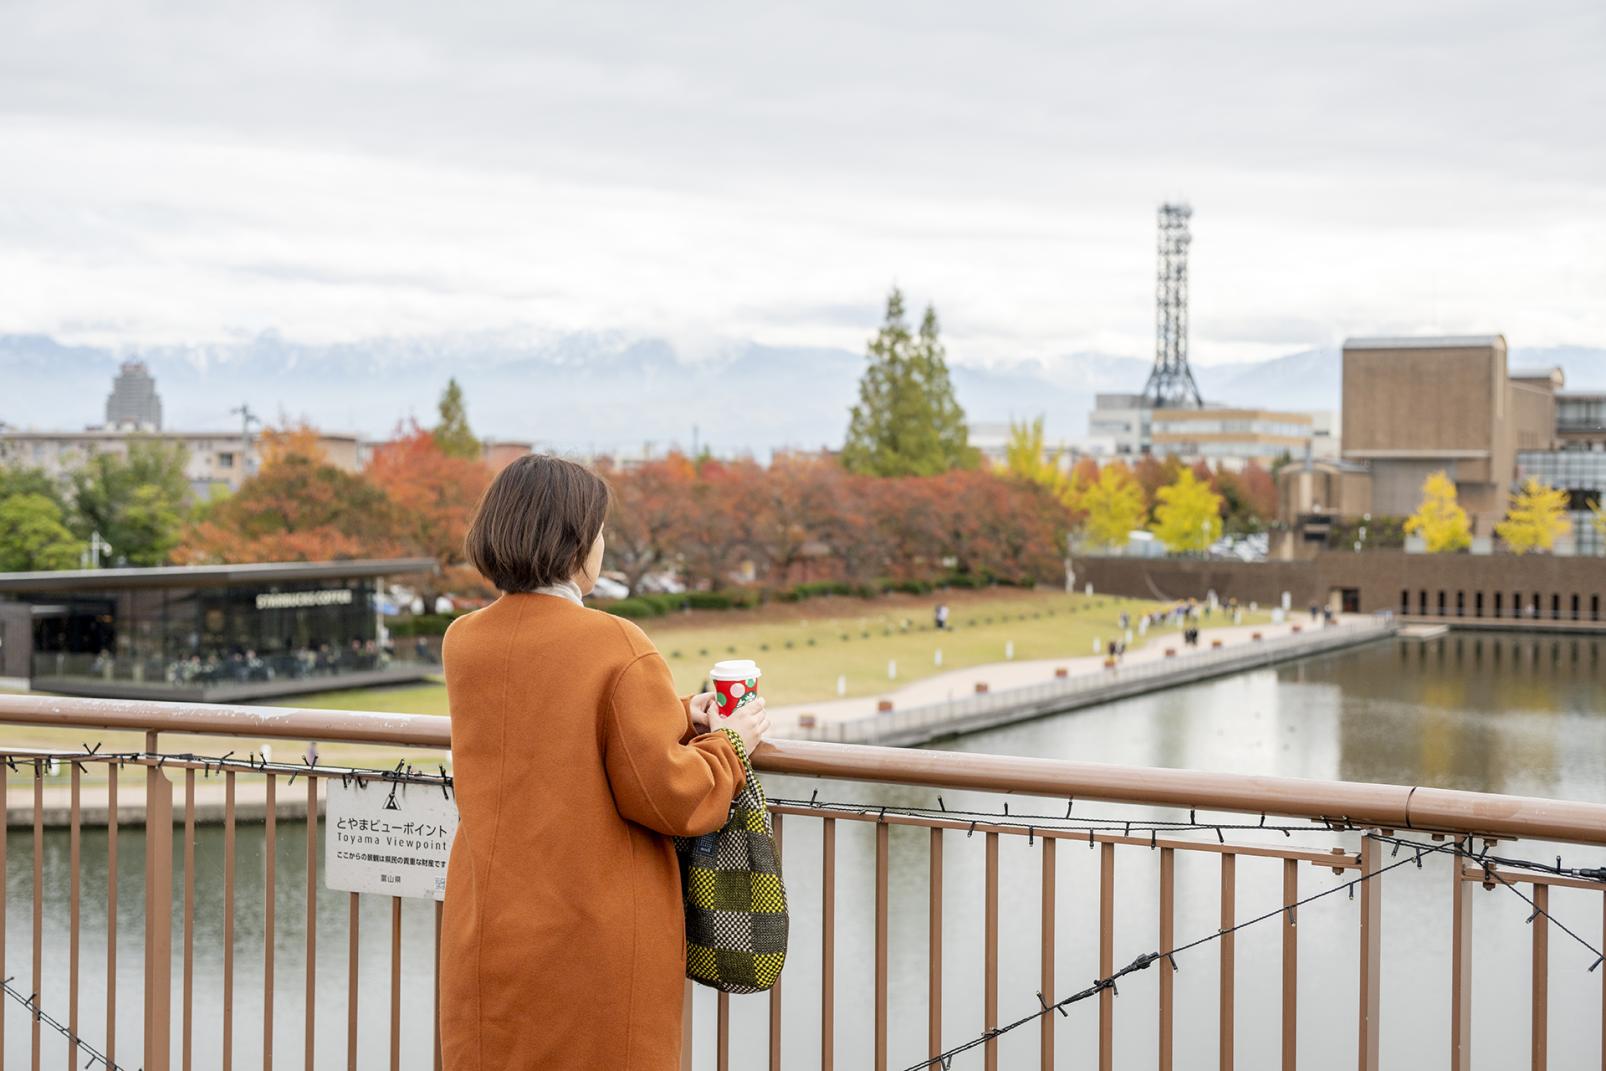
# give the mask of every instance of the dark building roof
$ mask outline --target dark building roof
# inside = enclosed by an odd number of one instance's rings
[[[357,559],[340,561],[260,563],[247,564],[0,573],[0,593],[62,592],[124,588],[173,588],[238,586],[304,581],[352,579],[437,571],[437,562],[431,558],[403,558],[395,559]]]

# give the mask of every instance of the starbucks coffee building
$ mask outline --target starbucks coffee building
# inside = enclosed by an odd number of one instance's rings
[[[0,573],[0,674],[33,690],[78,695],[226,702],[424,678],[440,668],[427,657],[415,658],[411,645],[390,645],[381,629],[378,604],[385,578],[435,572],[432,558],[393,559],[13,573]]]

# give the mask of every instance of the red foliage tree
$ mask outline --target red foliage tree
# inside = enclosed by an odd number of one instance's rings
[[[386,494],[396,507],[395,539],[411,553],[435,558],[443,571],[464,562],[464,541],[475,509],[491,478],[491,471],[481,460],[450,456],[441,449],[434,434],[412,422],[398,428],[395,437],[375,452],[365,473],[369,481]]]
[[[624,575],[626,586],[635,594],[645,576],[657,569],[674,567],[678,560],[691,484],[695,477],[695,466],[683,455],[676,453],[662,459],[651,460],[626,468],[606,462],[600,467],[613,488],[612,507],[607,525],[605,542],[608,566]]]
[[[318,447],[316,433],[306,428],[264,432],[263,467],[236,492],[208,506],[188,531],[175,557],[184,564],[336,559],[395,555],[404,549],[395,536],[398,519],[396,506],[385,492],[362,477],[331,464]]]

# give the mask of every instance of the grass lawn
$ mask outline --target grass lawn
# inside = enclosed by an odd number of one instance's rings
[[[771,702],[780,705],[835,698],[838,676],[845,678],[845,695],[874,695],[940,671],[1006,660],[1006,644],[1012,643],[1015,660],[1092,655],[1094,640],[1117,638],[1118,617],[1124,609],[1134,617],[1162,605],[1141,600],[1047,592],[995,591],[945,593],[950,609],[950,631],[941,634],[932,626],[933,597],[892,596],[869,601],[836,597],[797,604],[781,604],[754,611],[695,612],[640,622],[667,659],[681,693],[698,690],[714,660],[738,656],[756,658],[764,672],[762,691]],[[285,699],[286,704],[311,708],[446,713],[445,686],[434,682],[404,687],[327,692]],[[888,680],[888,661],[896,662],[897,680]]]
[[[1124,610],[1134,617],[1164,605],[1149,601],[1048,592],[997,590],[943,592],[950,609],[949,632],[936,632],[931,621],[935,597],[894,595],[868,600],[837,596],[746,611],[699,611],[641,622],[667,660],[682,694],[698,690],[714,660],[737,656],[755,658],[764,670],[762,691],[773,704],[783,705],[835,698],[838,676],[845,678],[845,695],[876,695],[937,672],[1006,660],[1006,644],[1012,643],[1015,660],[1030,660],[1091,655],[1094,642],[1117,638],[1119,614]],[[330,691],[275,700],[281,704],[301,708],[447,714],[446,688],[438,680],[413,685]],[[0,737],[9,746],[77,749],[85,743],[103,742],[103,750],[139,750],[144,746],[140,734],[7,726]],[[324,762],[362,767],[391,767],[399,757],[428,770],[445,755],[371,745],[320,745]],[[216,754],[229,749],[260,752],[263,741],[162,736],[163,751]],[[304,745],[282,740],[272,743],[275,758],[299,761]],[[1245,615],[1246,624],[1268,620],[1270,614]],[[897,679],[888,680],[888,661],[896,662]],[[1223,614],[1207,624],[1225,624]]]

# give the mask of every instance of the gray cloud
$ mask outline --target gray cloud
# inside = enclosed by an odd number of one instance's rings
[[[51,0],[0,8],[0,284],[34,301],[0,312],[0,329],[62,331],[71,323],[108,322],[157,338],[205,337],[268,326],[324,338],[529,323],[706,333],[772,333],[839,344],[864,333],[840,312],[873,305],[892,279],[942,308],[959,360],[1101,348],[1142,352],[1150,335],[1153,206],[1182,195],[1197,205],[1195,316],[1203,359],[1228,359],[1269,340],[1313,346],[1384,323],[1422,328],[1494,327],[1531,342],[1596,341],[1606,334],[1606,140],[1589,134],[1606,110],[1606,11],[1598,3],[1415,5],[998,5],[828,2],[794,7],[627,3],[96,4]]]

